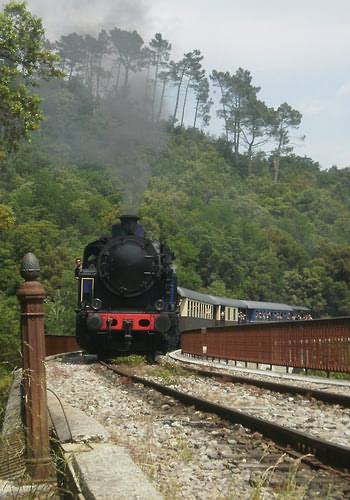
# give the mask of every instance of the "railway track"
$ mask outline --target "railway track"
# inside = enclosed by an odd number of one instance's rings
[[[126,448],[136,463],[141,467],[165,498],[196,500],[239,498],[245,500],[280,497],[293,491],[292,498],[327,498],[342,499],[349,498],[350,492],[349,477],[313,460],[312,468],[303,461],[311,458],[290,449],[287,453],[272,440],[243,426],[218,416],[214,413],[185,404],[171,396],[159,392],[148,383],[143,385],[135,378],[133,383],[129,373],[122,369],[123,375],[116,376],[114,372],[81,356],[72,356],[68,358],[48,360],[46,367],[49,385],[65,402],[83,411],[100,422],[110,435],[111,442]],[[216,385],[224,391],[226,385],[207,379],[202,379],[209,388]],[[149,364],[131,368],[142,375],[149,369]],[[181,377],[185,370],[175,367],[174,378]],[[185,375],[184,379],[190,381],[198,376]],[[158,365],[150,368],[165,371],[164,367]],[[165,383],[173,383],[169,377]]]
[[[265,380],[233,374],[225,372],[219,372],[212,368],[196,368],[191,366],[191,362],[189,362],[182,359],[177,361],[181,364],[186,366],[186,369],[205,377],[210,377],[235,383],[251,385],[284,394],[297,394],[318,400],[328,404],[337,404],[350,409],[350,396],[345,394],[330,392],[326,392],[322,390],[299,386],[295,384],[281,383],[270,380]]]
[[[215,403],[206,399],[175,389],[141,376],[133,374],[130,370],[128,370],[101,362],[102,365],[121,376],[142,384],[176,400],[188,406],[192,406],[201,411],[211,413],[231,422],[236,424],[240,424],[252,431],[257,432],[270,439],[285,449],[289,453],[293,450],[309,464],[313,467],[320,468],[323,464],[326,466],[335,467],[344,474],[350,480],[349,468],[350,460],[350,448],[342,445],[333,443],[307,434],[307,433],[283,426],[275,423],[223,405]],[[200,374],[206,376],[214,374],[208,372],[203,373],[199,369]],[[310,391],[302,392],[308,396]]]

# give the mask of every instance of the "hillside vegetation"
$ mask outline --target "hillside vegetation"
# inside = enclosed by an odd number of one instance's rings
[[[137,211],[151,236],[164,239],[175,253],[179,285],[201,291],[242,299],[275,301],[311,307],[316,316],[350,315],[350,168],[322,170],[309,158],[296,157],[288,146],[288,129],[280,146],[269,153],[252,147],[241,150],[237,142],[237,129],[232,128],[218,138],[198,129],[198,123],[189,124],[170,113],[170,119],[158,115],[161,84],[147,83],[151,98],[146,108],[140,104],[146,87],[129,79],[134,67],[130,67],[118,87],[107,87],[107,75],[92,65],[90,73],[82,72],[83,66],[63,64],[61,55],[61,63],[57,62],[47,81],[36,75],[35,98],[43,118],[40,130],[31,133],[39,124],[30,122],[25,133],[18,128],[18,117],[12,122],[15,105],[9,101],[8,108],[0,107],[2,130],[0,146],[0,258],[2,273],[0,285],[0,368],[6,372],[19,362],[19,315],[16,292],[21,280],[19,273],[20,262],[26,252],[33,251],[40,261],[43,282],[48,295],[45,306],[47,330],[52,333],[70,334],[74,333],[74,310],[76,302],[76,283],[74,279],[74,260],[81,255],[86,243],[103,234],[109,234],[111,225],[123,211]],[[260,122],[258,134],[277,138],[277,115],[271,116],[264,108],[264,124]],[[209,121],[202,94],[201,111],[205,124]],[[287,126],[296,127],[302,118],[294,113],[294,120]],[[6,79],[0,82],[0,94],[5,92]],[[253,124],[247,117],[241,130]],[[30,88],[26,76],[22,75],[26,89]],[[20,94],[12,96],[17,106]]]

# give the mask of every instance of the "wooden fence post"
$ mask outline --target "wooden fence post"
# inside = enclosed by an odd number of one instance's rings
[[[34,481],[44,481],[52,475],[52,467],[49,450],[48,415],[45,370],[44,362],[45,356],[44,321],[43,303],[45,296],[44,288],[38,280],[40,273],[39,263],[34,254],[29,253],[24,256],[21,267],[21,274],[25,281],[18,290],[18,295],[21,305],[21,325],[23,368],[23,381],[22,390],[24,409],[23,413],[26,438],[26,456],[27,470]]]

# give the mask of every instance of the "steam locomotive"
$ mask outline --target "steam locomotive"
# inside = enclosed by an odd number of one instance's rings
[[[112,237],[103,237],[87,245],[84,251],[82,267],[78,274],[79,292],[76,326],[77,341],[81,348],[91,353],[95,353],[102,357],[135,353],[144,354],[151,358],[158,352],[165,352],[178,346],[179,340],[178,326],[176,277],[173,268],[174,255],[165,244],[147,239],[143,226],[138,223],[139,217],[132,215],[122,215],[119,224],[112,225]]]

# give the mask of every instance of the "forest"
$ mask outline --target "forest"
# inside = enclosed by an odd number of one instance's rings
[[[208,75],[202,64],[204,56],[195,48],[178,60],[173,60],[171,42],[158,33],[147,43],[139,34],[116,27],[97,35],[73,33],[62,36],[58,41],[47,41],[41,20],[30,13],[24,3],[9,2],[0,13],[0,257],[2,273],[0,284],[0,378],[20,363],[18,302],[16,292],[21,282],[19,271],[22,256],[30,250],[40,261],[42,279],[47,295],[45,303],[47,332],[68,335],[74,333],[74,312],[76,301],[75,258],[81,256],[85,244],[108,232],[120,214],[131,211],[138,213],[150,237],[164,239],[176,255],[177,276],[180,285],[200,291],[240,299],[282,302],[310,307],[315,317],[350,315],[350,167],[324,170],[310,158],[297,156],[293,149],[296,142],[305,139],[297,134],[303,116],[285,101],[275,110],[259,99],[259,89],[248,69],[238,68],[232,72],[212,70]],[[214,136],[209,125],[219,120],[222,133]]]

